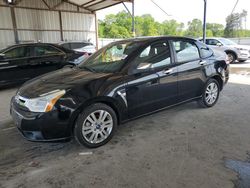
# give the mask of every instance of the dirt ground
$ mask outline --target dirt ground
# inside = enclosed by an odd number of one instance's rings
[[[237,174],[225,166],[225,159],[245,161],[250,158],[250,77],[246,75],[234,75],[222,93],[216,106],[209,109],[202,109],[194,102],[175,107],[152,115],[135,120],[120,126],[114,138],[105,146],[95,149],[88,149],[77,144],[74,140],[63,143],[37,143],[26,141],[19,133],[13,124],[8,113],[10,96],[15,94],[15,89],[4,90],[0,92],[0,187],[37,187],[87,187],[102,187],[115,188],[122,187],[145,188],[149,187],[176,188],[232,188],[236,186]]]

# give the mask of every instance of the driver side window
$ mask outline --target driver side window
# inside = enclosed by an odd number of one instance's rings
[[[26,57],[28,55],[27,52],[27,48],[23,46],[24,47],[17,47],[5,52],[5,57],[9,59],[20,58]]]
[[[145,48],[135,59],[136,65],[140,66],[140,64],[151,64],[151,67],[154,68],[162,67],[171,64],[171,55],[169,46],[167,42],[166,41],[162,41],[160,42],[154,43]]]
[[[206,42],[207,45],[214,45],[215,46],[219,43],[221,43],[217,40],[213,39],[207,39]]]

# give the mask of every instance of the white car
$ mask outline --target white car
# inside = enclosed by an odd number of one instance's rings
[[[75,42],[69,41],[71,42],[62,42],[58,44],[62,46],[65,48],[70,49],[75,51],[87,53],[89,55],[93,54],[96,50],[96,48],[92,43],[85,41],[73,41]]]
[[[211,38],[207,37],[209,38],[206,38],[206,44],[213,49],[220,50],[218,51],[223,51],[228,55],[228,59],[231,64],[237,60],[240,62],[243,62],[249,59],[250,57],[250,46],[246,45],[240,45],[228,39],[224,38],[214,38],[216,37]],[[202,39],[199,40],[202,41]]]

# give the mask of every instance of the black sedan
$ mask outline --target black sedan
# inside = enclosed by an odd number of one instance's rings
[[[213,51],[204,44],[192,39],[180,37],[154,37],[148,38],[131,39],[113,43],[99,50],[83,63],[76,67],[63,69],[30,81],[23,85],[12,99],[11,104],[11,113],[16,125],[26,139],[33,141],[51,141],[75,137],[78,142],[88,147],[98,147],[108,142],[114,134],[118,125],[134,118],[161,110],[174,105],[194,100],[198,100],[203,107],[211,107],[216,104],[220,93],[229,77],[228,67],[225,56],[218,57],[214,55]]]
[[[39,75],[53,71],[61,68],[65,66],[70,64],[74,64],[74,61],[84,55],[81,53],[66,49],[58,45],[45,43],[30,43],[28,44],[22,44],[11,46],[7,48],[0,51],[0,87],[5,86],[9,86],[13,84],[19,84],[24,82]]]

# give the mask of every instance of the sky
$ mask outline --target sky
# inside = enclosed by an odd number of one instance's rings
[[[203,10],[204,0],[152,0],[164,9],[167,13],[172,16],[168,16],[149,0],[135,0],[135,15],[138,16],[145,14],[150,14],[154,17],[156,21],[163,22],[161,21],[167,20],[174,19],[187,25],[187,22],[195,18],[203,20]],[[237,0],[207,0],[207,22],[212,23],[218,23],[226,25],[226,17],[231,13],[234,6]],[[118,13],[119,11],[126,10],[122,4],[117,5],[97,12],[97,19],[104,19],[105,15]],[[248,11],[247,24],[247,29],[250,29],[250,0],[239,0],[238,4],[234,12],[240,12],[244,9]],[[131,4],[126,3],[127,6],[131,9]]]

